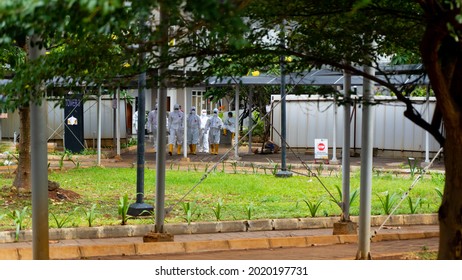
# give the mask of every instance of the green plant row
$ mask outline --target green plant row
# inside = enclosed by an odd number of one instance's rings
[[[206,179],[193,189],[203,176],[203,172],[189,171],[167,170],[166,175],[165,207],[176,205],[166,217],[165,223],[185,222],[277,218],[294,218],[324,216],[337,216],[341,214],[342,192],[340,186],[342,176],[322,177],[323,185],[316,178],[304,176],[295,176],[288,178],[278,178],[270,174],[238,174],[215,171],[209,173]],[[49,206],[50,219],[49,223],[51,227],[75,227],[84,226],[153,223],[152,219],[133,218],[127,215],[128,206],[136,200],[136,170],[132,168],[106,168],[93,167],[50,172],[49,179],[60,183],[60,188],[80,194],[80,198],[69,201],[50,201]],[[444,186],[444,174],[435,173],[420,180],[399,206],[394,214],[436,213],[441,202],[441,191]],[[412,183],[412,179],[385,174],[373,176],[372,188],[373,193],[371,214],[376,215],[389,214],[396,206]],[[30,224],[31,210],[30,198],[16,198],[9,193],[3,192],[0,198],[0,230],[24,229]],[[359,215],[359,173],[351,175],[350,206],[350,215]],[[155,171],[147,169],[145,173],[145,202],[155,206]],[[12,178],[0,178],[0,182],[4,187],[12,184]]]

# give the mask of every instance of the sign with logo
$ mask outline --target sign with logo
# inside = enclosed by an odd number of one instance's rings
[[[74,153],[79,153],[85,149],[84,141],[83,108],[83,102],[80,95],[76,95],[76,98],[72,99],[66,99],[64,110],[65,125],[64,126],[64,146],[66,150],[69,150]]]
[[[328,139],[315,139],[315,147],[314,145],[315,151],[315,159],[328,159]]]

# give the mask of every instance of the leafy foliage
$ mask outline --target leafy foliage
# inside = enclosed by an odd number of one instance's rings
[[[118,213],[121,218],[121,223],[122,225],[126,225],[129,218],[128,213],[129,206],[130,206],[128,198],[128,194],[125,194],[125,195],[119,198],[118,211]]]

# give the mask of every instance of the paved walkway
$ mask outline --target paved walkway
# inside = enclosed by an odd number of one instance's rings
[[[208,259],[291,259],[324,260],[355,259],[358,248],[357,235],[333,235],[331,227],[322,229],[292,230],[195,234],[183,234],[175,235],[173,242],[143,242],[143,237],[98,238],[63,240],[50,240],[50,259]],[[412,252],[435,251],[438,246],[438,225],[415,225],[383,228],[372,238],[371,247],[371,255],[373,259],[400,258],[404,253]],[[10,259],[23,260],[32,259],[32,242],[0,243],[0,259]]]
[[[236,161],[243,165],[248,165],[261,166],[273,164],[281,165],[282,157],[282,153],[270,154],[259,154],[249,153],[249,148],[246,146],[239,147],[238,154],[238,158],[236,159],[235,149],[229,145],[220,145],[218,156],[200,152],[195,155],[187,154],[185,157],[183,149],[181,155],[174,154],[171,156],[166,154],[166,163],[203,163],[212,164],[221,160],[226,161]],[[332,155],[329,160],[323,161],[315,160],[312,152],[302,149],[288,149],[285,158],[287,168],[296,166],[303,167],[305,165],[311,168],[322,164],[326,170],[334,168],[341,168],[342,161],[341,157],[337,157],[336,161],[332,161]],[[373,156],[373,168],[383,170],[390,170],[408,172],[410,171],[408,158],[403,152],[401,156]],[[131,167],[137,164],[137,148],[134,146],[126,150],[121,155],[121,159],[110,159],[104,160],[103,165],[108,166],[124,166]],[[151,146],[151,144],[147,142],[145,146],[145,160],[147,165],[155,164],[156,158],[156,154]],[[361,157],[359,155],[350,157],[350,165],[352,170],[357,170],[361,164]],[[442,158],[437,158],[433,163],[430,170],[444,171],[444,163]],[[416,168],[420,168],[426,165],[423,158],[416,158],[417,164]],[[251,147],[260,148],[254,145]]]

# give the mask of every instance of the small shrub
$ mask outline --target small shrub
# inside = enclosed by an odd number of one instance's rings
[[[319,209],[324,200],[323,196],[316,201],[313,201],[306,199],[303,200],[308,207],[310,216],[313,217],[315,217],[316,216]]]
[[[127,214],[129,208],[128,195],[129,194],[125,194],[124,196],[119,198],[118,211],[118,213],[121,218],[121,223],[122,225],[126,225],[129,218],[129,217]]]
[[[398,197],[396,193],[393,193],[391,194],[387,191],[382,194],[384,195],[377,195],[381,203],[382,209],[386,215],[389,215],[398,201]]]
[[[12,220],[15,226],[15,240],[17,241],[19,240],[19,236],[20,230],[22,230],[24,227],[25,218],[29,215],[28,210],[28,206],[24,206],[22,210],[21,211],[17,210],[14,210],[7,215],[12,219]]]
[[[412,179],[415,175],[415,173],[417,169],[417,160],[414,158],[408,158],[408,162],[410,171],[410,173]]]
[[[194,206],[194,204],[190,202],[183,202],[181,203],[184,213],[185,217],[184,218],[188,225],[192,222],[194,213],[195,213],[196,209]]]
[[[95,220],[96,216],[96,204],[93,204],[91,208],[87,211],[88,210],[83,209],[84,214],[89,227],[92,227],[93,221]]]
[[[343,193],[342,189],[339,185],[335,185],[335,187],[337,191],[338,196],[337,197],[333,197],[332,196],[331,201],[340,206],[342,205],[343,199]],[[350,191],[349,204],[351,206],[359,196],[359,188],[358,188],[351,192]]]
[[[279,164],[275,164],[272,171],[272,175],[276,175],[279,169]]]
[[[61,217],[56,215],[53,213],[51,213],[52,216],[57,226],[57,228],[62,228],[66,225],[65,224],[69,222],[72,216],[72,215],[75,211],[75,208],[74,211],[71,212],[66,215],[62,216]]]
[[[421,207],[422,203],[422,199],[420,197],[418,198],[414,201],[412,199],[409,195],[407,198],[408,199],[408,203],[411,215],[412,214],[416,214],[419,207]]]
[[[436,188],[434,189],[438,196],[442,201],[443,198],[443,192],[438,188]]]
[[[254,207],[252,203],[247,206],[246,207],[246,216],[247,220],[251,220],[252,218],[253,213],[254,211]]]
[[[223,201],[223,200],[220,197],[217,202],[214,209],[212,209],[216,218],[217,221],[220,221],[222,218]]]

